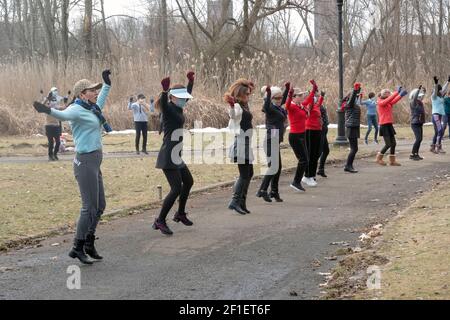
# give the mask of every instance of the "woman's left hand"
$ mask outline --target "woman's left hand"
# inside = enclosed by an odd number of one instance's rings
[[[111,86],[111,78],[110,80],[111,71],[109,69],[102,71],[102,76],[104,83],[110,86]]]

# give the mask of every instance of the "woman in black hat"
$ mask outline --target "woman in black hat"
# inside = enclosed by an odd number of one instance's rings
[[[183,137],[182,132],[185,122],[184,109],[188,101],[193,98],[191,95],[194,85],[195,73],[191,71],[187,74],[188,82],[187,88],[181,85],[177,85],[170,89],[170,77],[163,79],[161,83],[163,90],[159,98],[156,102],[156,107],[161,113],[161,118],[164,135],[163,142],[157,160],[156,168],[162,169],[169,183],[171,189],[164,201],[159,216],[155,221],[153,225],[153,230],[159,230],[166,235],[173,235],[173,233],[166,223],[166,219],[169,212],[172,208],[177,198],[179,198],[179,207],[173,219],[177,223],[181,222],[187,226],[192,226],[193,222],[188,219],[185,210],[190,191],[194,183],[193,178],[189,169],[181,157]]]

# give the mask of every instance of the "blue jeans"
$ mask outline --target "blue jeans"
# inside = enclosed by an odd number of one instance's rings
[[[442,120],[443,124],[443,138],[445,135],[446,129],[447,129],[449,121],[449,115],[445,114],[447,115],[444,115]],[[450,137],[450,129],[449,131],[449,139]]]
[[[368,130],[366,135],[365,140],[367,143],[368,139],[368,138],[372,130],[372,125],[375,129],[375,136],[374,140],[377,141],[378,141],[379,128],[378,123],[377,115],[367,115]]]
[[[438,114],[433,114],[432,121],[434,126],[435,134],[433,138],[433,145],[441,145],[441,142],[444,135],[443,117],[442,115]]]

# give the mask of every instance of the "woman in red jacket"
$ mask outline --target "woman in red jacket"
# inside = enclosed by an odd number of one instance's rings
[[[301,192],[306,192],[301,183],[303,176],[307,169],[309,160],[306,142],[306,122],[310,112],[310,107],[313,106],[315,93],[319,90],[314,80],[310,80],[311,84],[313,85],[313,89],[307,97],[305,98],[306,93],[302,93],[290,87],[288,99],[286,103],[286,110],[288,111],[288,115],[290,126],[289,142],[298,160],[298,164],[294,180],[291,186],[294,189]]]
[[[386,164],[383,160],[385,154],[390,148],[390,152],[389,161],[391,166],[401,166],[396,160],[395,150],[396,146],[395,130],[393,126],[394,119],[393,118],[393,106],[399,102],[402,98],[409,93],[400,86],[395,93],[391,94],[390,90],[386,89],[381,92],[378,99],[377,108],[379,116],[380,128],[380,136],[384,137],[385,145],[377,156],[376,163],[386,167]]]
[[[307,185],[311,187],[316,187],[317,185],[316,178],[318,163],[320,156],[320,151],[322,132],[322,120],[321,113],[320,109],[323,103],[325,94],[326,93],[322,92],[317,102],[313,101],[311,104],[311,108],[310,115],[306,122],[306,138],[309,160],[309,164],[305,176],[302,181]]]

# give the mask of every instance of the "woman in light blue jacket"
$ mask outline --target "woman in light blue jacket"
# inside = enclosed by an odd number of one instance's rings
[[[104,259],[98,254],[94,245],[96,228],[106,207],[102,173],[100,169],[103,157],[102,148],[102,135],[103,129],[108,132],[113,131],[105,119],[102,112],[111,87],[110,71],[106,70],[101,74],[105,83],[94,83],[85,79],[78,81],[75,85],[73,91],[75,99],[67,109],[63,111],[52,109],[38,102],[34,102],[34,108],[40,113],[45,113],[62,121],[69,121],[73,134],[76,153],[74,161],[74,174],[79,186],[82,201],[82,205],[73,247],[69,254],[71,258],[78,258],[83,264],[93,264],[85,254],[96,260]]]

